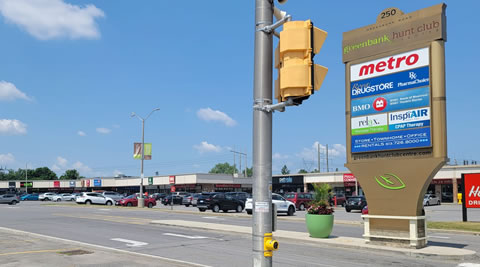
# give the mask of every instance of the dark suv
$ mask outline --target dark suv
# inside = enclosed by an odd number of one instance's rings
[[[347,198],[345,206],[346,212],[350,212],[352,210],[357,210],[361,211],[367,204],[366,198],[363,196],[353,196]]]
[[[243,202],[244,206],[246,201],[246,199],[251,197],[250,194],[249,194],[245,192],[228,192],[224,194],[227,195],[229,195],[236,199],[237,199]]]
[[[227,213],[230,210],[234,210],[237,212],[242,212],[244,208],[244,202],[224,193],[215,193],[215,194],[208,196],[204,198],[199,198],[197,202],[197,208],[202,212],[207,211],[205,210],[210,209],[214,212],[218,212],[222,210]]]

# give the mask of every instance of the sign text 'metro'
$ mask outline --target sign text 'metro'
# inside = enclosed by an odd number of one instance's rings
[[[425,66],[429,65],[429,53],[428,48],[423,48],[399,54],[370,61],[354,65],[351,66],[351,81],[355,81],[379,76],[398,72]]]

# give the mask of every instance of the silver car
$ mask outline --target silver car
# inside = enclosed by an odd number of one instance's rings
[[[52,200],[55,195],[57,194],[49,192],[48,192],[46,193],[40,194],[39,196],[39,200],[41,201]]]
[[[52,201],[58,202],[61,201],[73,201],[75,200],[75,196],[71,194],[67,193],[61,193],[63,194],[58,194],[52,197]]]
[[[120,194],[116,192],[110,191],[106,191],[101,194],[105,197],[113,198],[112,199],[116,202],[122,199],[123,197],[124,199],[124,195]]]
[[[440,198],[439,198],[434,194],[426,194],[424,197],[423,201],[423,205],[425,206],[436,205],[440,205],[441,203]]]
[[[20,198],[14,194],[3,194],[5,195],[0,195],[0,204],[4,204],[15,205],[20,202]]]

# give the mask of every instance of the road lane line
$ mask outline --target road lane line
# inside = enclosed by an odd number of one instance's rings
[[[139,247],[144,246],[149,244],[145,242],[143,242],[137,241],[125,239],[119,238],[113,238],[109,240],[111,240],[121,242],[127,243],[126,246],[133,247]]]
[[[190,236],[178,234],[170,233],[163,233],[163,235],[170,236],[180,237],[190,239],[206,239],[209,237],[201,236]]]
[[[153,255],[136,252],[130,251],[104,246],[93,244],[72,240],[61,238],[30,232],[3,227],[0,227],[0,231],[4,231],[18,234],[29,235],[37,237],[42,238],[59,241],[68,243],[73,244],[105,250],[117,252],[128,254],[136,256],[148,257],[153,259],[157,259],[182,264],[193,266],[204,267],[210,267],[209,265],[205,265],[186,261],[169,258]]]

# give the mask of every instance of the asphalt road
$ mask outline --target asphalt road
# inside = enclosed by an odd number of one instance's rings
[[[232,213],[225,216],[219,216],[211,212],[190,214],[171,212],[159,208],[153,209],[113,208],[102,206],[85,207],[74,204],[57,206],[36,202],[24,202],[16,206],[0,205],[0,226],[20,230],[124,250],[132,251],[190,262],[214,266],[251,266],[251,236],[210,231],[154,225],[149,224],[151,220],[174,219],[202,221],[248,226],[252,222],[249,217]],[[382,252],[336,248],[325,246],[305,244],[282,240],[279,251],[274,253],[274,266],[385,266],[389,265],[400,266],[456,266],[459,262],[412,257]],[[438,244],[449,243],[480,252],[478,236],[436,233],[437,239],[431,239]],[[360,237],[363,231],[362,225],[343,225],[335,224],[333,235]],[[279,220],[279,230],[306,231],[303,221]],[[3,264],[1,256],[0,264]]]

